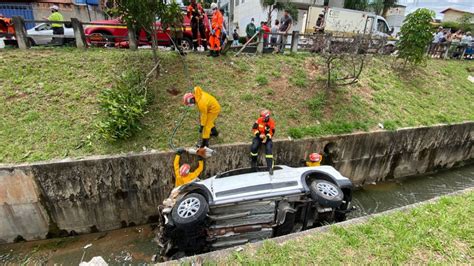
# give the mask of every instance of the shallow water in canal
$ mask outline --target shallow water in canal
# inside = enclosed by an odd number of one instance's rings
[[[78,265],[84,255],[84,261],[88,261],[95,256],[101,256],[110,264],[131,264],[150,263],[153,255],[159,251],[153,240],[154,236],[151,224],[106,232],[64,238],[0,245],[0,265],[6,263],[17,264],[21,263],[32,264],[38,263],[72,265]],[[465,167],[442,172],[388,182],[366,185],[353,193],[353,205],[358,209],[351,213],[348,219],[380,212],[433,198],[467,188],[474,187],[474,165]],[[83,249],[87,244],[93,244],[88,249]]]

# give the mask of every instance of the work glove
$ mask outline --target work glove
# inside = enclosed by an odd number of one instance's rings
[[[269,133],[267,135],[266,133],[266,137],[269,139],[272,139],[272,137]]]
[[[203,127],[205,127],[201,125],[199,129],[199,133],[202,133],[203,131]]]
[[[176,150],[176,154],[177,154],[181,155],[185,152],[187,151],[183,148],[177,148]]]

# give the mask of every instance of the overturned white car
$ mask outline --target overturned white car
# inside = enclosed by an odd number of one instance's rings
[[[256,171],[249,168],[234,170],[217,175],[202,181],[196,181],[174,189],[169,197],[160,208],[163,219],[160,228],[160,241],[162,259],[174,258],[233,246],[303,230],[323,224],[345,220],[346,215],[351,209],[352,191],[353,187],[352,182],[330,166],[306,167],[294,168],[286,166],[275,166],[274,175],[270,175],[262,168]]]

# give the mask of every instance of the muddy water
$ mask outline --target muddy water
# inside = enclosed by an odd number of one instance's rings
[[[158,251],[157,246],[153,240],[154,236],[151,224],[106,232],[64,238],[3,245],[0,245],[0,264],[49,264],[77,265],[84,255],[84,261],[88,261],[95,256],[101,256],[110,264],[137,264],[150,263],[152,258]],[[349,215],[348,219],[379,212],[414,203],[474,186],[474,165],[466,167],[419,177],[376,184],[366,185],[354,193],[353,205],[358,209]],[[89,248],[83,249],[87,244],[93,244]]]
[[[376,213],[430,199],[438,196],[447,194],[467,188],[474,187],[474,165],[447,171],[405,179],[400,179],[388,182],[366,185],[360,189],[354,192],[352,204],[358,209],[350,214],[349,219],[366,215]]]

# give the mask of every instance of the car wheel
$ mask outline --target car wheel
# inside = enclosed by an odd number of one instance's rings
[[[177,228],[182,228],[186,227],[189,229],[190,226],[196,225],[202,222],[207,217],[208,209],[209,209],[208,204],[205,198],[200,194],[196,193],[192,193],[185,196],[180,200],[177,203],[174,207],[171,214],[172,219]]]
[[[115,46],[113,37],[111,37],[110,38],[109,33],[101,32],[96,32],[89,35],[90,44],[95,47],[113,47]]]
[[[187,38],[184,38],[182,41],[181,46],[184,52],[185,51],[190,51],[192,48],[192,43],[191,39]]]
[[[28,40],[30,44],[30,46],[36,46],[36,44],[34,40],[32,40],[34,39],[30,37],[29,39],[28,37]]]
[[[310,186],[311,198],[315,201],[317,201],[320,205],[335,208],[339,207],[342,203],[343,197],[343,193],[341,189],[335,184],[325,180],[315,179],[317,180],[312,181]]]

